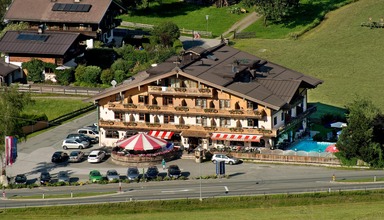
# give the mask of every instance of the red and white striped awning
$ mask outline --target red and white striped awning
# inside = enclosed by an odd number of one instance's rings
[[[237,134],[219,133],[213,133],[211,137],[212,140],[222,140],[237,141],[254,142],[260,142],[262,135],[251,135]]]
[[[148,132],[148,136],[149,135],[159,138],[164,139],[170,139],[174,133],[175,132],[165,131],[152,131]]]

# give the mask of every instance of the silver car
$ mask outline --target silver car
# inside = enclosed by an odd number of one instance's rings
[[[120,178],[120,177],[117,171],[115,170],[108,170],[106,174],[106,176],[109,182],[110,181],[119,180]]]
[[[58,178],[58,182],[70,182],[70,178],[68,172],[64,171],[60,171],[57,176]]]
[[[81,162],[84,158],[85,155],[83,151],[75,150],[76,151],[72,151],[69,155],[69,162]]]
[[[62,146],[65,151],[67,149],[70,148],[83,149],[89,147],[89,142],[84,140],[77,139],[73,139],[71,138],[69,139],[65,139],[63,142]]]
[[[136,179],[137,178],[139,178],[140,173],[137,167],[129,167],[127,171],[127,176],[128,180],[131,180],[132,181]]]

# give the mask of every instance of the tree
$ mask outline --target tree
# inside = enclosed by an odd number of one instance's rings
[[[374,129],[375,131],[374,123],[375,119],[381,114],[379,109],[373,105],[371,101],[366,99],[358,98],[358,99],[346,106],[349,113],[347,115],[347,127],[343,129],[336,144],[342,156],[348,159],[356,158],[364,161],[370,164],[370,166],[377,167],[383,167],[382,157],[383,153],[383,145],[374,139]]]
[[[110,85],[111,82],[114,78],[113,72],[110,69],[106,69],[102,71],[101,76],[101,80],[103,84]]]
[[[152,31],[153,41],[154,39],[155,43],[159,43],[163,45],[164,47],[168,47],[172,46],[175,41],[180,37],[180,31],[178,26],[172,22],[164,22],[160,24],[155,26],[154,27]]]
[[[60,85],[68,85],[72,82],[74,81],[74,74],[73,69],[65,69],[63,70],[55,70],[56,79]]]
[[[22,123],[20,123],[21,117],[20,117],[24,107],[33,102],[29,94],[30,93],[26,93],[18,92],[17,87],[4,87],[4,91],[0,93],[0,107],[1,111],[0,116],[0,153],[1,159],[3,158],[2,154],[4,153],[4,148],[5,136],[14,136],[19,139],[25,137],[25,135],[22,130]]]
[[[30,81],[35,82],[39,82],[44,81],[43,74],[44,69],[45,65],[44,62],[38,59],[32,59],[32,60],[28,62],[24,62],[22,65],[22,68],[27,70],[28,71],[27,76],[27,80]]]
[[[244,0],[244,4],[249,7],[251,7],[255,6],[255,10],[264,16],[264,24],[266,27],[267,21],[268,20],[276,20],[278,21],[283,19],[283,17],[288,15],[293,9],[298,7],[299,3],[299,0]]]

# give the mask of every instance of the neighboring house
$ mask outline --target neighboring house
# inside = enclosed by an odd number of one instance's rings
[[[77,64],[73,63],[74,58],[85,52],[85,45],[81,45],[85,38],[84,36],[78,33],[48,32],[39,33],[35,32],[19,31],[7,31],[0,41],[0,52],[5,56],[5,63],[9,63],[21,67],[23,62],[27,62],[33,59],[39,59],[47,63],[50,63],[67,68]],[[46,70],[48,76],[52,70]]]
[[[99,40],[106,43],[112,41],[113,37],[113,28],[119,25],[120,21],[114,18],[118,15],[123,13],[126,10],[114,0],[13,0],[4,16],[4,23],[10,23],[27,22],[29,25],[29,30],[37,31],[48,31],[71,32],[80,33],[90,38],[86,43],[89,48],[93,48],[93,39]]]
[[[298,134],[308,129],[307,118],[316,109],[307,107],[307,90],[316,88],[323,81],[263,60],[257,57],[223,44],[207,49],[198,47],[188,50],[180,57],[173,57],[162,63],[153,66],[149,69],[134,76],[129,80],[115,87],[106,90],[91,98],[98,107],[98,115],[100,131],[100,144],[106,146],[113,146],[118,140],[136,132],[147,132],[152,135],[175,140],[174,136],[179,137],[183,147],[195,147],[200,144],[204,147],[226,145],[238,146],[273,147],[288,140],[293,141]]]
[[[20,67],[9,63],[6,63],[2,61],[0,61],[0,86],[8,86],[12,83],[18,80],[20,80],[24,78],[22,73]]]

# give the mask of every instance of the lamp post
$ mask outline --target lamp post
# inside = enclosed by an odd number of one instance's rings
[[[201,160],[199,165],[200,173],[200,193],[199,200],[202,201],[202,177],[201,164]]]
[[[206,15],[206,30],[208,33],[208,25],[209,15]]]

